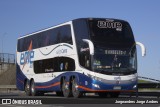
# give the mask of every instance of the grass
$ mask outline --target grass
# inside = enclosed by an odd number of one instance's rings
[[[138,83],[153,83],[151,81],[143,80],[138,80]]]

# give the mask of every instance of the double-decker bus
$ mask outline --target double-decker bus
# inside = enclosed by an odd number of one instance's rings
[[[27,95],[32,96],[38,95],[42,95],[47,92],[56,92],[57,95],[62,95],[66,97],[72,96],[77,98],[83,95],[83,93],[93,92],[98,93],[99,97],[104,97],[108,95],[108,94],[112,97],[117,97],[122,92],[135,92],[137,89],[137,82],[138,78],[137,71],[137,57],[136,46],[137,44],[141,46],[143,57],[145,54],[145,48],[143,44],[135,41],[133,33],[131,28],[128,22],[123,20],[116,19],[100,18],[80,18],[55,26],[18,38],[17,45],[17,56],[16,85],[19,90],[25,91]]]

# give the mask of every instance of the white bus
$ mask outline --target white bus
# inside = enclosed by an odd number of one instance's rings
[[[142,50],[142,54],[145,55],[145,49],[144,45],[140,43],[135,41],[131,28],[128,22],[121,20],[116,19],[100,18],[80,18],[55,26],[18,38],[17,47],[17,60],[16,81],[16,85],[19,90],[25,91],[27,95],[32,96],[38,95],[42,95],[47,92],[55,92],[59,95],[64,95],[62,96],[68,97],[72,96],[77,98],[83,95],[83,93],[93,92],[97,93],[101,97],[106,97],[109,93],[111,97],[118,97],[119,93],[124,92],[135,92],[137,89],[137,59],[136,44],[140,45]]]

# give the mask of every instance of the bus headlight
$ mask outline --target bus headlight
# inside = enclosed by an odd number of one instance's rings
[[[99,81],[102,81],[102,79],[98,77],[94,76],[92,79]]]

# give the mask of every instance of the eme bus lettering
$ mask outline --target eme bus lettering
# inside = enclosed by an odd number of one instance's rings
[[[35,52],[31,50],[31,51],[22,52],[20,58],[20,63],[21,65],[28,64],[28,63],[31,64],[33,63],[34,53]]]
[[[100,28],[111,28],[115,29],[119,31],[122,31],[122,23],[118,22],[110,21],[106,20],[108,21],[98,21],[97,27],[98,26]]]

